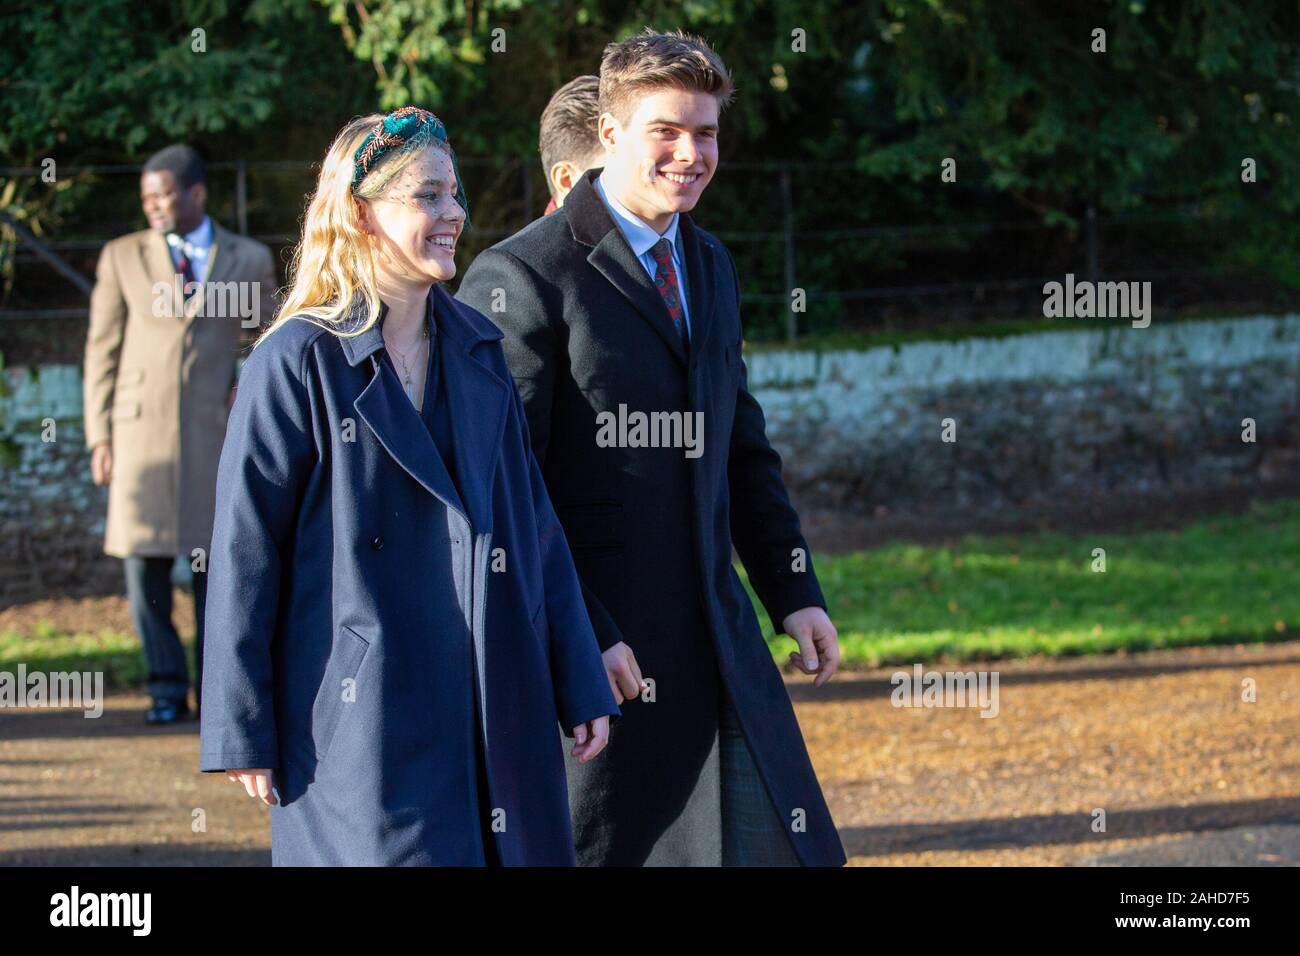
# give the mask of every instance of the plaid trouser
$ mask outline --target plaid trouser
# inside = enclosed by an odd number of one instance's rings
[[[720,695],[721,708],[719,734],[722,816],[722,866],[801,866],[800,861],[794,850],[788,829],[789,824],[775,808],[762,781],[731,702],[724,688]]]

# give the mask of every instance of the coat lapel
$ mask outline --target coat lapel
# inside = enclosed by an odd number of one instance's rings
[[[202,284],[186,306],[186,315],[188,321],[203,313],[207,284],[227,281],[228,277],[234,274],[238,261],[237,245],[234,234],[226,230],[213,220],[213,242],[209,251],[208,276],[196,276]]]
[[[395,378],[381,366],[381,352],[375,352],[372,358],[374,373],[369,383],[355,401],[354,406],[361,419],[371,430],[389,455],[418,482],[449,508],[464,514],[465,510],[448,472],[423,422]]]
[[[450,406],[454,453],[472,528],[484,532],[492,531],[491,492],[513,387],[484,363],[482,343],[502,339],[503,333],[484,318],[451,297],[441,285],[434,284],[433,293],[437,312],[447,337],[444,381]]]
[[[198,290],[183,307],[183,316],[176,316],[187,323],[202,313],[205,299],[205,282],[225,282],[237,269],[238,257],[234,235],[213,220],[213,242],[209,251],[210,263],[207,277],[195,276],[201,284]],[[159,282],[167,284],[169,291],[173,289],[177,273],[165,236],[151,229],[141,240],[140,255],[152,289]]]
[[[386,308],[374,326],[357,336],[339,339],[351,365],[370,359],[373,369],[371,380],[354,402],[355,410],[391,457],[418,482],[448,507],[464,515],[476,532],[492,531],[491,491],[510,399],[510,387],[474,353],[478,343],[503,337],[501,332],[475,314],[469,315],[436,283],[430,293],[443,336],[444,380],[451,412],[453,450],[464,498],[459,494],[424,422],[391,373],[382,366],[382,323]]]
[[[683,246],[683,257],[687,270],[687,290],[690,307],[690,349],[697,354],[704,354],[704,347],[712,330],[715,298],[714,277],[718,274],[715,267],[713,250],[701,241],[693,221],[688,214],[680,214],[678,221],[678,229],[681,234]]]
[[[650,323],[682,366],[687,362],[686,351],[661,296],[644,268],[637,259],[592,183],[601,170],[597,168],[585,173],[567,198],[563,207],[575,239],[594,247],[587,260],[629,300],[641,317]],[[695,287],[700,283],[689,281],[695,277],[688,275],[692,307],[695,303]]]
[[[587,260],[632,303],[641,317],[647,320],[665,342],[680,364],[686,365],[686,351],[661,296],[654,286],[645,270],[636,258],[619,229],[615,226],[604,237],[589,256]]]
[[[160,282],[167,286],[169,295],[173,294],[177,274],[166,239],[161,233],[151,229],[142,235],[139,252],[143,267],[148,278],[151,298],[155,289]]]

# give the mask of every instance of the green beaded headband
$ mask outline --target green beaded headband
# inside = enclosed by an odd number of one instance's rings
[[[368,133],[354,154],[354,170],[351,187],[354,194],[365,178],[383,156],[422,148],[435,138],[446,144],[452,160],[457,183],[457,201],[465,211],[465,228],[469,228],[469,206],[454,149],[450,145],[444,124],[431,112],[415,106],[405,106],[390,113]]]

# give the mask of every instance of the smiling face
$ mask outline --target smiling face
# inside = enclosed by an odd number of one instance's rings
[[[140,185],[142,207],[151,228],[162,233],[178,232],[184,234],[197,229],[203,218],[206,193],[206,187],[200,182],[187,189],[180,188],[175,176],[170,170],[143,172]]]
[[[599,136],[606,153],[602,183],[630,211],[661,233],[666,229],[674,213],[692,211],[712,177],[718,161],[718,101],[712,94],[663,87],[641,98],[625,127],[609,112],[601,114],[599,121]]]
[[[465,211],[455,199],[458,186],[450,156],[440,148],[429,146],[419,151],[391,181],[378,198],[356,200],[364,224],[374,243],[376,268],[381,278],[397,284],[426,283],[451,279],[456,273],[454,253],[465,219]]]

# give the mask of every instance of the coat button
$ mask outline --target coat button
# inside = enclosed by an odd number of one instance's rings
[[[373,549],[378,551],[382,549],[384,544],[382,537],[376,536],[371,543]]]

